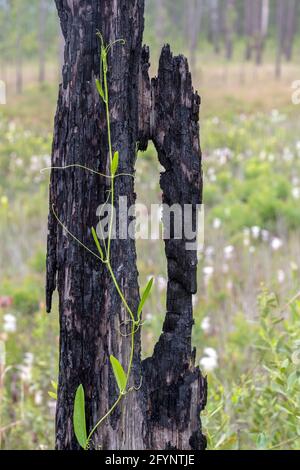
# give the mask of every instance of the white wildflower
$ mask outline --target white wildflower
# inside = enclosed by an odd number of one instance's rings
[[[278,270],[277,275],[278,282],[281,284],[284,283],[285,279],[286,275],[285,277],[285,272],[282,270]]]
[[[283,245],[283,241],[280,239],[275,237],[271,242],[271,247],[274,251],[278,251]]]
[[[56,401],[52,400],[49,400],[47,403],[49,411],[50,411],[50,415],[53,417],[55,417],[56,409]]]
[[[270,237],[270,235],[269,231],[265,230],[262,230],[262,240],[265,242],[269,241]]]
[[[28,366],[32,366],[34,359],[34,354],[30,352],[26,352],[24,355],[24,363]]]
[[[205,284],[208,284],[210,280],[213,275],[214,271],[214,268],[211,266],[207,266],[203,268],[203,269],[204,280]]]
[[[0,341],[0,366],[5,366],[6,362],[6,352],[5,343],[4,341]]]
[[[18,167],[22,167],[23,165],[23,160],[21,158],[17,158],[15,161],[15,165]]]
[[[215,358],[207,357],[203,357],[200,361],[200,365],[204,370],[206,372],[212,372],[218,367],[218,363],[216,359]]]
[[[229,268],[228,264],[224,263],[223,262],[222,269],[223,274],[227,274],[229,272]]]
[[[200,359],[200,366],[207,372],[211,372],[217,368],[218,366],[218,355],[214,348],[205,348],[204,351],[204,355],[205,356]]]
[[[40,170],[41,166],[40,158],[37,156],[32,156],[30,162],[31,162],[30,167],[30,168],[32,172],[36,172],[36,171]]]
[[[216,217],[213,221],[213,228],[217,230],[221,227],[222,223],[221,219],[217,218]]]
[[[32,376],[32,366],[22,365],[20,366],[19,367],[21,379],[23,382],[27,383],[31,382]]]
[[[260,160],[264,160],[262,161],[266,160],[267,156],[267,155],[266,151],[261,151],[259,156]]]
[[[294,187],[292,190],[292,194],[293,198],[297,200],[300,199],[300,188],[298,187]]]
[[[249,246],[250,244],[250,230],[249,228],[245,228],[243,231],[243,242],[244,246]]]
[[[274,154],[269,154],[268,159],[268,161],[272,163],[273,161],[274,163],[275,158]]]
[[[285,149],[284,147],[283,155],[283,159],[287,162],[291,162],[294,158],[294,156],[290,149],[286,147]]]
[[[13,333],[16,331],[17,327],[17,322],[16,317],[12,314],[9,313],[4,315],[4,319],[3,330],[8,333]]]
[[[43,395],[42,391],[38,390],[37,392],[36,390],[34,397],[34,401],[35,405],[39,406],[42,405],[43,401]]]
[[[260,235],[261,231],[261,228],[257,226],[254,226],[251,228],[251,232],[254,239],[258,239]]]
[[[217,351],[213,348],[209,347],[205,347],[207,348],[204,348],[204,354],[209,357],[213,357],[217,359],[218,357]]]
[[[213,255],[214,257],[215,250],[213,246],[208,246],[205,251],[205,257],[208,259],[212,259]]]
[[[165,291],[165,290],[167,287],[167,280],[162,276],[158,276],[156,279],[158,290],[161,292]]]
[[[224,253],[225,259],[229,260],[232,259],[232,258],[234,254],[235,249],[234,246],[231,245],[224,248]]]
[[[201,327],[202,329],[205,333],[209,333],[209,332],[211,329],[211,324],[210,317],[206,316],[207,317],[204,317],[201,323]]]

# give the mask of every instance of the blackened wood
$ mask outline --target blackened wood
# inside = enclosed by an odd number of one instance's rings
[[[192,296],[197,290],[196,270],[197,264],[197,250],[187,250],[187,238],[175,239],[174,227],[170,228],[171,238],[165,240],[165,247],[168,270],[167,311],[161,336],[156,346],[152,357],[143,362],[148,400],[147,404],[148,416],[148,446],[153,449],[205,449],[206,441],[201,431],[200,413],[206,402],[206,382],[195,362],[195,350],[192,350],[191,339],[193,321],[192,306]],[[161,175],[161,186],[163,193],[163,203],[170,207],[177,203],[183,210],[185,204],[192,207],[193,219],[195,231],[197,206],[202,202],[202,186],[201,155],[199,139],[199,112],[200,98],[193,90],[187,61],[183,56],[173,57],[169,47],[165,45],[160,58],[158,77],[152,81],[152,138],[158,153],[158,157],[165,170]],[[164,226],[168,225],[169,216],[167,212],[163,214]]]
[[[138,126],[138,72],[140,60],[143,23],[144,2],[140,0],[122,0],[115,2],[108,0],[55,0],[66,44],[62,86],[60,90],[56,117],[52,159],[52,166],[80,164],[107,174],[108,164],[107,132],[104,105],[100,101],[95,85],[95,78],[99,76],[99,45],[96,36],[96,29],[101,31],[107,44],[120,37],[126,41],[125,46],[115,45],[113,49],[113,59],[108,58],[112,139],[114,150],[120,151],[120,162],[119,171],[133,174],[136,155],[136,146]],[[127,367],[130,349],[130,341],[119,334],[120,325],[127,317],[107,271],[100,262],[81,247],[59,226],[50,210],[49,223],[47,272],[47,310],[51,309],[51,297],[57,281],[59,297],[60,325],[60,353],[58,398],[56,418],[56,445],[58,449],[77,449],[78,445],[74,436],[72,420],[74,395],[79,384],[83,383],[87,402],[87,424],[89,429],[106,413],[117,396],[116,385],[109,362],[109,355],[113,354]],[[78,168],[61,171],[53,170],[50,191],[50,205],[54,204],[57,215],[73,234],[95,252],[91,231],[98,221],[96,215],[97,207],[105,201],[110,184],[108,180]],[[120,421],[121,406],[99,430],[94,446],[111,449],[140,447],[139,413],[132,401],[135,394],[130,394],[123,404],[137,419],[136,432],[124,432],[124,428],[130,429],[130,414],[125,411]],[[139,299],[137,278],[135,245],[133,240],[118,240],[112,244],[112,264],[117,278],[132,308],[136,309]],[[132,176],[116,178],[116,201],[119,195],[128,196],[128,206],[134,203],[135,197]],[[136,355],[135,361],[139,362],[139,338],[137,338]],[[139,375],[138,366],[134,366],[134,370]]]
[[[99,45],[95,35],[97,29],[103,33],[106,43],[122,37],[127,44],[114,46],[113,58],[109,58],[109,78],[111,125],[113,149],[120,152],[120,172],[134,174],[137,147],[145,149],[149,139],[153,138],[160,160],[167,170],[161,181],[165,202],[192,203],[195,207],[201,200],[202,184],[198,121],[200,99],[193,91],[186,61],[183,57],[173,58],[168,47],[163,50],[158,77],[150,86],[148,48],[142,46],[144,0],[56,0],[65,44],[63,82],[60,87],[55,124],[52,158],[52,166],[80,164],[107,174],[108,168],[107,126],[104,107],[95,88],[95,78],[99,76]],[[47,310],[51,310],[52,295],[57,286],[59,296],[60,340],[59,381],[56,420],[56,449],[79,449],[74,433],[72,420],[75,391],[81,382],[85,390],[87,425],[89,430],[107,411],[117,397],[116,385],[109,362],[109,355],[113,353],[127,368],[131,342],[120,334],[121,324],[128,318],[105,267],[70,237],[53,216],[52,205],[62,224],[89,248],[95,251],[90,229],[97,224],[96,210],[104,202],[110,185],[108,180],[76,167],[62,171],[53,170],[51,174],[46,288]],[[206,401],[206,382],[194,365],[195,353],[191,348],[192,312],[192,295],[196,290],[196,252],[185,252],[182,242],[171,240],[166,243],[169,279],[167,301],[167,313],[163,332],[152,358],[142,363],[140,359],[140,334],[137,334],[131,384],[139,385],[142,375],[142,386],[139,391],[129,393],[114,413],[99,429],[92,443],[92,448],[111,449],[161,449],[175,447],[179,449],[201,449],[205,447],[205,439],[201,433],[200,412]],[[134,240],[117,240],[112,244],[112,265],[117,278],[132,309],[136,310],[139,299]],[[116,197],[127,196],[129,206],[135,202],[134,178],[126,176],[116,179]],[[161,139],[161,132],[165,132],[165,138]],[[170,193],[169,184],[175,187]]]
[[[138,118],[139,120],[138,149],[142,151],[146,150],[150,136],[151,102],[151,83],[149,74],[150,62],[150,52],[148,46],[144,46],[142,50],[139,75],[139,96],[138,100],[139,106],[139,114]]]

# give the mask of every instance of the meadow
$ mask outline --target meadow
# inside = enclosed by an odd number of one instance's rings
[[[210,449],[300,449],[300,301],[299,292],[300,248],[300,139],[299,130],[300,108],[291,103],[291,82],[300,78],[299,66],[285,65],[282,81],[274,81],[272,65],[259,66],[234,64],[202,67],[200,63],[194,72],[196,85],[202,97],[201,124],[201,142],[203,153],[205,229],[205,245],[199,253],[198,292],[194,299],[195,324],[193,342],[197,349],[197,361],[208,376],[209,391],[207,407],[202,418]],[[50,165],[52,130],[57,91],[55,73],[49,83],[39,87],[28,72],[28,81],[23,96],[8,95],[8,105],[0,107],[0,443],[0,449],[52,449],[54,444],[55,391],[58,361],[58,315],[56,306],[50,316],[46,314],[44,304],[45,260],[48,202],[48,174],[41,174],[39,170]],[[148,277],[155,276],[154,291],[144,312],[143,355],[148,355],[160,333],[165,310],[166,272],[163,241],[139,241],[137,245],[140,279],[142,286]],[[147,205],[160,202],[159,174],[160,169],[154,149],[150,146],[146,152],[139,154],[137,162],[136,189],[138,201]]]

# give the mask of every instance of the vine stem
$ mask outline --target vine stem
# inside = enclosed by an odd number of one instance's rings
[[[105,254],[105,258],[102,253],[100,246],[96,243],[100,256],[99,256],[91,250],[74,235],[63,223],[59,218],[55,211],[54,204],[52,204],[53,215],[57,221],[68,234],[80,245],[104,264],[107,268],[117,292],[123,304],[131,319],[132,327],[130,334],[131,338],[131,343],[129,359],[124,390],[120,390],[117,398],[113,404],[103,417],[96,423],[88,435],[84,449],[87,450],[91,439],[97,429],[113,412],[121,401],[123,397],[129,393],[133,388],[128,389],[128,385],[132,369],[135,347],[135,335],[138,329],[141,324],[140,319],[136,320],[133,311],[129,306],[113,271],[111,263],[111,243],[114,218],[115,178],[118,176],[134,176],[125,173],[115,174],[113,167],[113,151],[111,135],[111,129],[109,103],[109,94],[107,78],[107,53],[113,44],[117,42],[123,42],[123,40],[118,40],[111,44],[105,48],[102,35],[98,31],[97,35],[101,40],[100,78],[102,82],[102,66],[103,69],[104,93],[99,93],[105,103],[107,127],[109,158],[110,175],[105,175],[96,171],[79,164],[68,165],[63,167],[51,167],[52,170],[65,170],[68,168],[77,167],[108,178],[111,180],[110,193],[107,200],[111,197],[112,207],[109,225],[109,230],[107,244],[104,241]],[[44,171],[51,168],[45,168]]]
[[[101,50],[101,65],[103,65],[104,94],[104,98],[106,113],[109,156],[111,185],[110,189],[111,203],[112,208],[111,212],[106,252],[106,260],[102,260],[106,265],[116,289],[124,306],[129,314],[132,321],[131,340],[130,356],[126,376],[126,383],[125,390],[121,391],[117,399],[107,412],[96,424],[91,430],[87,439],[86,450],[93,435],[99,426],[111,415],[122,399],[129,391],[126,391],[130,377],[133,363],[134,351],[134,343],[136,328],[139,324],[139,322],[135,320],[134,314],[128,304],[113,271],[111,264],[111,245],[114,215],[114,207],[115,187],[114,183],[115,177],[113,173],[113,152],[111,136],[110,109],[109,111],[109,95],[107,77],[107,52],[112,45],[118,41],[116,41],[109,46]],[[103,39],[100,35],[102,47],[103,47]]]
[[[124,296],[113,271],[109,259],[107,263],[107,267],[108,269],[110,274],[116,289],[122,301],[132,320],[134,324],[135,327],[137,323],[135,319],[134,315],[127,302]]]
[[[109,106],[109,96],[107,78],[107,68],[106,51],[104,51],[103,61],[104,81],[105,105],[106,110],[107,130],[108,138],[109,154],[111,179],[111,195],[112,207],[110,220],[109,233],[107,247],[107,255],[108,263],[110,263],[111,242],[113,225],[114,215],[114,194],[115,190],[113,170],[112,171],[113,159],[113,155],[111,135],[110,115]]]
[[[123,176],[128,176],[134,178],[134,175],[129,173],[119,173],[113,176],[111,175],[107,175],[103,173],[97,171],[80,164],[69,164],[71,165],[61,166],[54,166],[46,167],[41,169],[40,172],[42,175],[45,171],[60,170],[64,170],[72,168],[78,168],[83,169],[90,172],[90,173],[98,175],[103,177],[109,179],[117,178]]]
[[[121,401],[122,399],[128,392],[124,391],[124,392],[120,393],[117,399],[111,407],[107,412],[95,425],[90,432],[88,436],[86,445],[85,450],[87,450],[89,445],[89,443],[93,435],[99,426],[110,416]],[[129,361],[128,368],[126,376],[126,389],[128,384],[128,383],[131,373],[133,361],[134,353],[134,338],[136,330],[135,329],[135,323],[137,322],[134,322],[132,327],[131,336],[131,348]]]
[[[121,393],[120,393],[117,399],[112,406],[104,416],[98,421],[89,434],[86,445],[85,450],[87,450],[89,443],[93,435],[97,429],[112,413],[116,407],[117,407],[123,396]]]

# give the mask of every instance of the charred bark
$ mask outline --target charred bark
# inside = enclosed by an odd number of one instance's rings
[[[201,162],[198,130],[199,99],[193,90],[186,60],[182,57],[173,58],[168,47],[163,50],[158,78],[151,85],[149,75],[149,50],[142,43],[144,4],[143,0],[121,0],[115,3],[108,0],[55,0],[65,41],[65,59],[56,115],[52,157],[52,167],[80,164],[107,174],[108,158],[107,132],[104,108],[96,92],[95,79],[99,74],[99,46],[96,36],[96,29],[101,30],[107,44],[120,37],[126,41],[125,46],[115,44],[108,71],[110,95],[111,129],[113,146],[120,154],[119,172],[133,174],[136,158],[136,146],[145,149],[149,139],[153,139],[160,159],[166,169],[161,181],[165,201],[198,204],[201,199]],[[120,325],[128,319],[107,270],[101,263],[70,237],[57,221],[55,214],[81,242],[94,252],[91,230],[97,223],[96,210],[105,200],[109,183],[107,179],[78,168],[70,168],[64,171],[52,170],[50,185],[50,202],[48,228],[47,273],[47,311],[51,310],[52,295],[57,286],[59,296],[60,342],[59,381],[56,420],[56,449],[78,449],[72,426],[73,404],[76,389],[81,382],[85,390],[87,426],[88,430],[105,414],[117,397],[116,383],[109,363],[110,353],[119,358],[124,365],[129,364],[130,340],[120,334]],[[191,347],[192,313],[192,294],[196,289],[196,251],[186,252],[176,240],[170,240],[166,245],[169,279],[166,318],[163,331],[152,358],[142,363],[140,357],[140,334],[136,335],[135,354],[131,382],[138,386],[142,377],[142,386],[139,391],[129,393],[111,416],[99,429],[93,441],[93,449],[161,449],[165,448],[192,449],[205,449],[205,439],[201,432],[200,412],[206,401],[206,384],[194,362],[194,352]],[[117,238],[112,244],[112,267],[131,308],[136,311],[139,300],[138,278],[134,240]],[[118,213],[118,196],[127,196],[128,208],[135,202],[134,179],[128,175],[116,178],[115,208]],[[169,194],[168,184],[173,184],[175,191]],[[164,359],[158,368],[158,355]],[[169,99],[162,105],[161,99]]]
[[[192,296],[197,290],[196,268],[197,264],[197,255],[195,250],[188,251],[186,247],[188,242],[196,242],[196,238],[189,240],[185,237],[176,240],[174,227],[171,222],[169,229],[172,238],[164,240],[168,271],[167,311],[163,327],[163,332],[155,348],[153,356],[145,361],[143,365],[146,388],[148,417],[147,423],[150,448],[159,449],[169,448],[184,449],[204,449],[206,442],[201,432],[200,413],[206,402],[206,383],[201,374],[199,368],[195,367],[195,350],[192,350],[191,335],[193,322],[192,305]],[[151,136],[157,150],[159,161],[166,170],[161,175],[161,187],[163,194],[163,203],[170,207],[177,203],[183,210],[185,205],[191,205],[193,209],[191,215],[195,232],[196,230],[197,206],[202,201],[202,187],[201,156],[198,125],[200,98],[193,90],[187,61],[183,56],[173,57],[167,45],[162,51],[157,79],[152,80],[152,123]],[[163,214],[164,228],[169,225],[168,214]],[[182,227],[186,221],[182,220]]]

